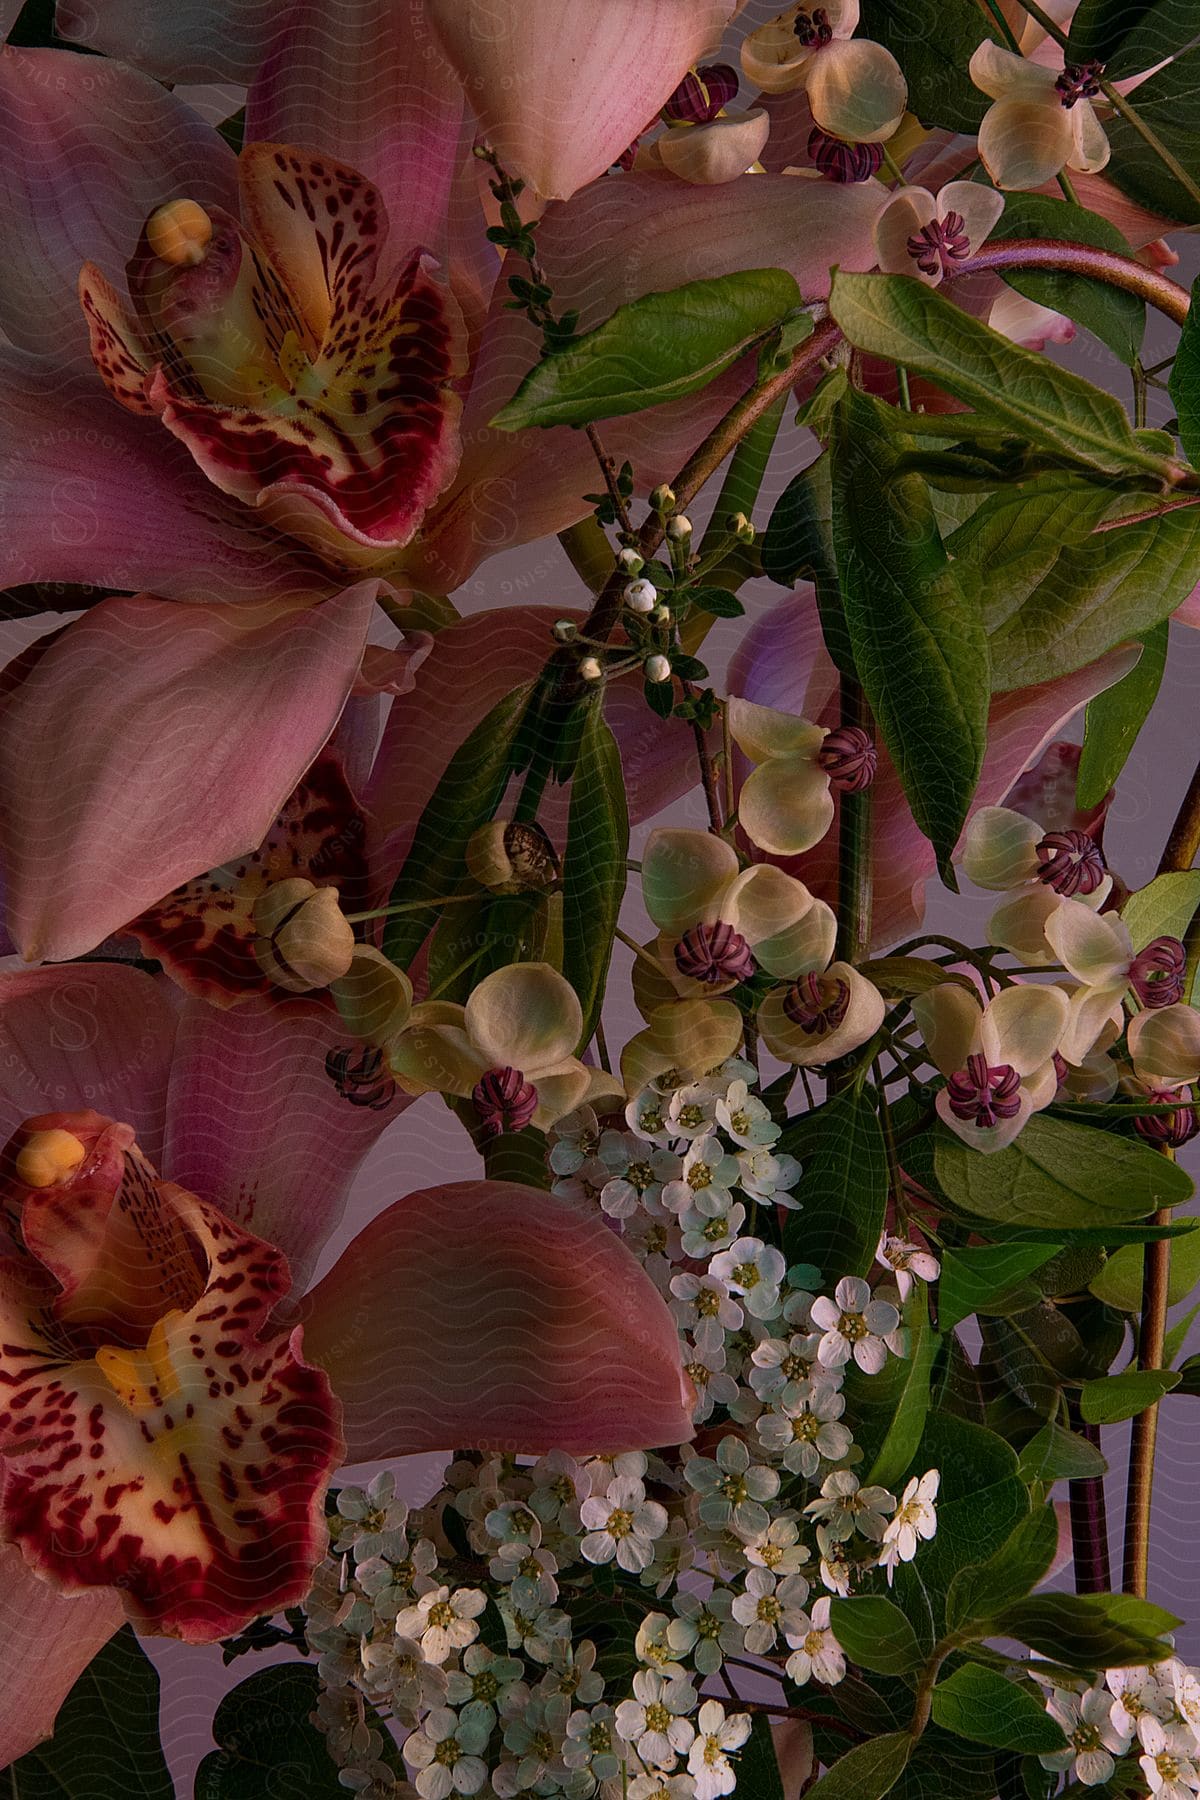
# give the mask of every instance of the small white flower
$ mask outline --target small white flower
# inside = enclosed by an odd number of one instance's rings
[[[1141,1723],[1140,1737],[1144,1752],[1138,1759],[1152,1794],[1159,1800],[1192,1800],[1200,1787],[1200,1771],[1197,1767],[1195,1740],[1189,1728],[1181,1723],[1165,1724],[1154,1717],[1146,1717]]]
[[[443,1664],[454,1650],[463,1649],[477,1638],[480,1626],[475,1622],[487,1603],[483,1591],[472,1589],[454,1589],[443,1586],[421,1596],[414,1607],[407,1609],[396,1618],[397,1635],[419,1639],[424,1657],[431,1663]]]
[[[851,1430],[838,1422],[845,1408],[845,1396],[836,1388],[821,1384],[813,1384],[810,1391],[788,1403],[780,1397],[776,1402],[776,1410],[759,1419],[757,1429],[760,1442],[768,1453],[779,1458],[786,1469],[810,1478],[817,1473],[821,1459],[836,1461],[847,1455],[853,1441]]]
[[[753,1237],[741,1237],[727,1249],[714,1256],[710,1265],[712,1272],[728,1283],[732,1291],[742,1297],[743,1307],[756,1319],[770,1319],[780,1310],[780,1287],[786,1272],[786,1260],[779,1250]]]
[[[833,1300],[823,1296],[814,1301],[811,1311],[812,1324],[823,1332],[818,1354],[822,1364],[831,1368],[842,1367],[851,1357],[868,1374],[880,1373],[887,1360],[887,1338],[897,1330],[900,1320],[896,1308],[887,1302],[873,1299],[869,1284],[859,1277],[845,1277],[837,1283]]]
[[[796,1574],[786,1576],[777,1585],[775,1577],[764,1568],[752,1567],[745,1576],[745,1591],[733,1599],[732,1617],[746,1628],[745,1647],[750,1654],[764,1655],[771,1651],[779,1633],[788,1634],[795,1632],[804,1617],[802,1609],[808,1597],[809,1583],[803,1576]]]
[[[821,1369],[818,1357],[820,1334],[808,1332],[793,1335],[786,1340],[774,1337],[764,1339],[755,1345],[751,1358],[753,1366],[749,1374],[750,1386],[760,1400],[787,1407],[800,1399],[807,1393],[815,1371]],[[838,1370],[823,1370],[830,1386],[838,1386],[842,1377]]]
[[[886,1234],[881,1237],[875,1260],[883,1267],[895,1273],[897,1287],[901,1301],[906,1300],[914,1285],[914,1277],[926,1283],[936,1280],[940,1273],[940,1263],[936,1257],[918,1245]]]
[[[772,1498],[779,1492],[780,1478],[778,1472],[763,1465],[752,1465],[749,1448],[741,1438],[730,1435],[723,1438],[717,1447],[715,1460],[693,1456],[684,1465],[685,1480],[700,1494],[699,1515],[704,1522],[718,1529],[730,1525],[737,1531],[750,1534],[764,1530],[770,1521],[761,1502]]]
[[[750,1149],[773,1145],[780,1135],[782,1129],[771,1117],[769,1110],[760,1098],[750,1094],[746,1080],[738,1080],[731,1083],[726,1093],[715,1101],[715,1116],[725,1133],[740,1146]]]
[[[562,1751],[562,1759],[567,1768],[573,1770],[588,1770],[597,1781],[610,1780],[618,1774],[624,1759],[620,1749],[613,1708],[605,1703],[590,1708],[573,1710],[568,1718],[567,1732]]]
[[[524,1664],[515,1657],[498,1655],[480,1643],[474,1643],[463,1652],[462,1670],[452,1671],[446,1676],[446,1697],[451,1705],[462,1709],[461,1719],[484,1719],[489,1735],[496,1723],[497,1713],[510,1717],[513,1695],[527,1697],[528,1691],[523,1682]]]
[[[737,1380],[725,1372],[726,1352],[723,1344],[708,1348],[684,1344],[684,1368],[696,1390],[696,1400],[692,1416],[697,1423],[708,1419],[717,1405],[729,1406],[737,1400],[739,1392]]]
[[[670,1286],[673,1296],[672,1311],[681,1329],[691,1331],[699,1349],[722,1348],[726,1332],[735,1332],[741,1328],[744,1317],[743,1309],[730,1295],[728,1284],[709,1269],[704,1275],[684,1273],[672,1278]]]
[[[891,1585],[897,1563],[914,1560],[920,1539],[929,1540],[935,1535],[937,1526],[934,1502],[940,1485],[940,1473],[937,1469],[928,1471],[920,1478],[912,1478],[907,1484],[895,1514],[884,1531],[879,1563],[887,1569],[889,1586]]]
[[[831,1600],[823,1595],[813,1605],[807,1618],[801,1617],[786,1638],[793,1652],[786,1664],[787,1675],[798,1687],[806,1684],[810,1678],[825,1685],[835,1685],[843,1679],[845,1672],[845,1658],[829,1624]]]
[[[736,1784],[736,1774],[728,1754],[742,1748],[750,1736],[752,1721],[748,1714],[733,1714],[727,1718],[722,1703],[709,1699],[700,1708],[698,1719],[699,1733],[689,1751],[688,1768],[694,1779],[697,1800],[718,1800],[719,1796],[732,1792]]]
[[[1111,1718],[1115,1729],[1123,1735],[1141,1737],[1142,1722],[1152,1717],[1164,1722],[1171,1718],[1175,1707],[1177,1690],[1165,1668],[1130,1667],[1108,1670],[1105,1676],[1105,1684],[1114,1697]]]
[[[628,1790],[628,1800],[695,1800],[696,1788],[692,1777],[686,1773],[670,1774],[655,1770],[638,1776],[631,1781]]]
[[[1058,1688],[1052,1689],[1046,1703],[1046,1710],[1062,1728],[1068,1740],[1065,1750],[1039,1755],[1042,1767],[1055,1770],[1071,1770],[1082,1784],[1092,1786],[1106,1782],[1114,1772],[1114,1758],[1128,1750],[1130,1739],[1117,1731],[1111,1720],[1112,1698],[1102,1687],[1093,1687],[1081,1695]]]
[[[599,1161],[606,1175],[599,1197],[602,1209],[611,1217],[627,1218],[641,1208],[652,1216],[661,1217],[663,1213],[662,1199],[664,1184],[678,1182],[683,1166],[681,1159],[672,1152],[658,1147],[647,1150],[645,1141],[634,1134],[605,1131],[600,1142]]]
[[[744,1541],[744,1553],[748,1564],[764,1567],[781,1576],[797,1572],[810,1558],[810,1549],[799,1542],[799,1526],[792,1516],[779,1516],[772,1519],[765,1532],[758,1533]]]
[[[688,1717],[698,1703],[695,1689],[686,1678],[666,1678],[655,1670],[638,1670],[633,1679],[634,1698],[622,1701],[616,1709],[616,1728],[622,1738],[634,1747],[644,1763],[662,1769],[673,1770],[679,1754],[688,1750],[696,1733]]]
[[[669,1180],[662,1190],[662,1204],[676,1214],[692,1206],[707,1216],[727,1212],[732,1200],[732,1191],[738,1183],[741,1171],[737,1159],[730,1155],[713,1132],[694,1138],[684,1155],[678,1178]]]
[[[715,1674],[721,1668],[725,1654],[740,1654],[744,1649],[744,1630],[732,1616],[732,1596],[724,1589],[715,1589],[703,1599],[691,1591],[674,1594],[672,1604],[677,1616],[667,1627],[666,1642],[671,1653],[677,1657],[690,1654],[696,1671],[703,1676]]]
[[[611,1483],[603,1497],[591,1496],[581,1506],[581,1520],[587,1532],[581,1543],[581,1553],[590,1563],[601,1564],[615,1559],[621,1568],[636,1574],[647,1567],[653,1558],[653,1541],[667,1529],[667,1512],[659,1503],[646,1499],[643,1482],[636,1477],[620,1477]]]
[[[896,1507],[895,1497],[880,1485],[860,1487],[858,1478],[850,1470],[834,1470],[823,1481],[820,1498],[808,1504],[804,1509],[806,1515],[819,1522],[831,1540],[844,1543],[857,1532],[876,1543],[884,1539],[888,1523],[887,1517]]]
[[[680,1215],[679,1223],[682,1229],[682,1249],[689,1258],[701,1260],[723,1252],[729,1245],[737,1240],[737,1235],[746,1217],[746,1208],[739,1202],[734,1201],[722,1212],[709,1216],[693,1206]]]
[[[658,592],[653,583],[643,578],[630,581],[623,590],[622,598],[634,613],[645,614],[652,611],[658,600]]]
[[[437,1708],[430,1712],[420,1728],[409,1736],[404,1745],[405,1760],[418,1771],[415,1784],[423,1800],[448,1800],[451,1794],[471,1795],[479,1791],[487,1777],[487,1767],[478,1754],[486,1747],[491,1727],[479,1717],[469,1720],[458,1716],[449,1708]]]
[[[672,1644],[669,1633],[676,1622],[665,1613],[653,1612],[646,1615],[638,1629],[635,1639],[635,1653],[640,1661],[668,1678],[683,1676],[683,1666],[676,1659],[677,1655],[684,1653],[690,1645],[685,1645],[682,1652]]]
[[[662,1093],[653,1088],[645,1088],[629,1102],[625,1109],[626,1123],[633,1134],[643,1140],[664,1148],[669,1146],[673,1134],[667,1127],[667,1104]]]

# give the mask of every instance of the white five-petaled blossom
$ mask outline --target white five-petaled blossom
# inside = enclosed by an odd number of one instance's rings
[[[731,1291],[739,1296],[742,1305],[754,1318],[769,1319],[779,1312],[781,1285],[786,1272],[786,1260],[779,1250],[753,1237],[740,1237],[726,1250],[713,1257],[710,1267],[713,1274],[729,1284]]]
[[[645,1764],[665,1770],[674,1769],[679,1754],[688,1751],[695,1735],[695,1729],[688,1716],[696,1706],[698,1696],[690,1681],[683,1677],[668,1678],[654,1669],[640,1669],[633,1678],[633,1698],[620,1702],[615,1711],[616,1728],[621,1738],[634,1747]]]
[[[881,44],[853,38],[859,22],[859,0],[827,0],[819,6],[805,0],[750,34],[744,41],[740,58],[747,78],[768,93],[782,93],[804,86],[815,123],[828,133],[852,142],[880,142],[894,134],[907,105],[907,85],[897,62]]]
[[[931,1060],[948,1081],[935,1100],[937,1114],[965,1143],[984,1151],[999,1150],[1014,1140],[1032,1113],[1051,1103],[1059,1080],[1053,1059],[1068,1021],[1068,996],[1058,987],[1021,984],[1002,989],[985,1007],[975,995],[957,984],[945,983],[914,999],[911,1005]]]
[[[735,1531],[751,1534],[765,1530],[770,1520],[761,1502],[774,1498],[779,1491],[780,1479],[778,1472],[763,1465],[752,1465],[750,1449],[741,1438],[728,1434],[718,1443],[715,1460],[694,1455],[684,1465],[685,1480],[701,1495],[699,1510],[702,1521],[716,1528],[732,1526]]]
[[[741,1147],[751,1149],[775,1144],[783,1129],[773,1120],[767,1107],[759,1097],[750,1094],[747,1081],[739,1079],[731,1083],[725,1093],[715,1097],[715,1119],[725,1134]]]
[[[487,1765],[478,1754],[486,1748],[491,1727],[481,1718],[462,1718],[449,1708],[436,1708],[427,1715],[420,1728],[409,1736],[404,1745],[404,1757],[417,1772],[416,1786],[423,1800],[448,1800],[452,1794],[471,1795],[479,1791],[487,1778]]]
[[[1102,1686],[1095,1686],[1080,1694],[1058,1688],[1052,1689],[1045,1708],[1061,1727],[1069,1742],[1064,1750],[1040,1754],[1039,1759],[1043,1767],[1053,1770],[1071,1770],[1083,1785],[1098,1785],[1108,1780],[1114,1772],[1116,1756],[1123,1755],[1129,1748],[1130,1738],[1117,1730],[1112,1720],[1112,1697]]]
[[[725,1589],[716,1589],[704,1597],[690,1591],[677,1592],[671,1599],[676,1616],[667,1626],[666,1641],[670,1653],[676,1656],[690,1655],[697,1673],[706,1676],[716,1673],[721,1667],[725,1655],[740,1653],[744,1648],[744,1629],[732,1618],[732,1596]]]
[[[909,274],[931,286],[937,286],[946,275],[954,275],[957,265],[973,254],[995,226],[1004,208],[1003,195],[988,187],[964,181],[947,183],[936,196],[923,188],[908,185],[896,190],[882,209],[872,228],[879,266],[883,272]]]
[[[733,1201],[722,1212],[704,1213],[697,1207],[689,1207],[680,1217],[683,1252],[689,1257],[696,1260],[722,1253],[734,1241],[746,1217],[746,1208],[739,1202]]]
[[[453,1652],[464,1648],[478,1637],[479,1627],[476,1621],[486,1605],[486,1595],[477,1589],[442,1586],[422,1595],[414,1606],[399,1614],[396,1621],[396,1634],[419,1640],[424,1655],[430,1663],[443,1664]]]
[[[819,1364],[820,1333],[794,1334],[787,1339],[773,1337],[760,1340],[751,1353],[752,1366],[748,1374],[750,1386],[759,1401],[786,1407],[801,1400],[809,1391],[811,1379]],[[829,1387],[837,1387],[841,1378],[839,1371],[825,1370]]]
[[[666,1210],[678,1214],[693,1206],[706,1215],[713,1216],[726,1211],[731,1203],[733,1190],[738,1184],[741,1171],[737,1159],[729,1154],[716,1134],[695,1137],[683,1156],[678,1177],[667,1181],[661,1191],[662,1205]]]
[[[461,1670],[451,1670],[447,1676],[447,1698],[452,1706],[460,1708],[460,1719],[483,1719],[490,1734],[498,1715],[507,1716],[515,1696],[526,1697],[528,1693],[523,1681],[524,1665],[518,1658],[497,1654],[482,1644],[474,1643],[463,1652]]]
[[[773,1573],[781,1576],[797,1572],[812,1557],[809,1548],[799,1542],[799,1527],[795,1519],[789,1515],[782,1515],[773,1519],[765,1531],[746,1538],[743,1547],[748,1565],[766,1567]]]
[[[1093,174],[1107,164],[1111,149],[1092,102],[1100,93],[1098,78],[1103,72],[1095,65],[1068,65],[1058,70],[1006,49],[989,39],[980,44],[969,61],[971,81],[994,101],[981,122],[977,141],[979,157],[999,189],[1035,189],[1067,168]]]
[[[756,1423],[759,1439],[767,1453],[778,1457],[784,1468],[809,1478],[817,1473],[821,1460],[835,1461],[847,1455],[853,1441],[851,1431],[839,1422],[845,1409],[845,1398],[838,1388],[827,1384],[812,1383],[808,1392],[789,1402],[780,1398],[775,1402],[776,1410],[761,1417]]]
[[[615,1559],[620,1567],[636,1574],[649,1565],[653,1556],[653,1543],[667,1528],[667,1512],[659,1503],[646,1499],[643,1482],[635,1476],[620,1476],[611,1482],[603,1496],[594,1495],[584,1501],[580,1510],[582,1523],[588,1531],[581,1544],[582,1555],[590,1562],[600,1564]]]
[[[691,1332],[699,1349],[723,1349],[725,1333],[739,1331],[744,1319],[743,1309],[731,1295],[728,1284],[711,1270],[702,1275],[685,1273],[672,1277],[670,1288],[673,1297],[672,1310],[680,1327]]]
[[[940,1471],[928,1470],[922,1477],[909,1479],[895,1514],[884,1530],[879,1562],[887,1571],[889,1586],[893,1580],[897,1563],[912,1561],[916,1554],[920,1540],[929,1540],[935,1535],[937,1523],[934,1503],[940,1484]]]
[[[736,1773],[728,1753],[740,1750],[750,1736],[752,1722],[749,1714],[735,1713],[727,1717],[720,1701],[708,1700],[701,1707],[697,1718],[698,1732],[689,1752],[688,1767],[694,1781],[697,1800],[718,1800],[721,1796],[732,1792],[736,1784]]]
[[[813,1303],[811,1310],[812,1325],[823,1333],[818,1349],[818,1359],[826,1368],[839,1368],[852,1358],[868,1374],[878,1374],[886,1364],[888,1349],[887,1339],[898,1331],[900,1319],[897,1309],[887,1301],[874,1299],[868,1283],[860,1277],[844,1277],[838,1282],[833,1299],[823,1296]]]
[[[790,1574],[779,1580],[765,1568],[753,1567],[746,1574],[744,1592],[734,1597],[732,1605],[733,1618],[745,1628],[745,1648],[750,1654],[764,1655],[771,1651],[778,1635],[795,1632],[804,1616],[802,1610],[809,1594],[809,1582],[800,1574]]]
[[[620,1749],[613,1708],[605,1703],[588,1708],[578,1708],[570,1713],[562,1753],[562,1760],[569,1770],[587,1770],[598,1781],[612,1780],[618,1773],[624,1759]]]
[[[928,1283],[938,1278],[941,1264],[934,1255],[920,1246],[886,1234],[881,1237],[875,1261],[895,1274],[897,1288],[902,1301],[906,1300],[914,1285],[914,1278]]]
[[[836,1685],[844,1678],[846,1665],[845,1657],[829,1625],[831,1599],[824,1595],[815,1601],[807,1618],[801,1616],[786,1638],[792,1650],[786,1665],[787,1676],[800,1687],[812,1679],[824,1685]]]
[[[821,1497],[805,1506],[805,1513],[816,1521],[833,1542],[846,1543],[856,1532],[876,1543],[882,1542],[887,1528],[888,1515],[895,1510],[895,1496],[879,1485],[860,1486],[858,1478],[850,1470],[833,1470],[822,1484]]]

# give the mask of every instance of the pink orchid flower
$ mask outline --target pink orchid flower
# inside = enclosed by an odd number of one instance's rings
[[[749,627],[730,666],[730,691],[748,700],[831,727],[837,724],[837,675],[822,641],[812,587],[803,584]],[[1065,724],[1092,697],[1121,678],[1132,664],[1134,653],[1122,648],[1067,676],[1019,692],[997,695],[992,702],[984,764],[974,806],[997,805]],[[875,889],[874,942],[882,947],[912,933],[924,915],[924,885],[936,868],[932,849],[917,827],[886,749],[880,745],[874,792],[874,877]],[[837,832],[835,828],[809,852],[782,863],[821,897],[833,901],[837,891]]]
[[[44,1737],[73,1678],[126,1616],[142,1630],[206,1643],[301,1597],[324,1544],[321,1496],[336,1464],[481,1442],[517,1450],[612,1451],[691,1435],[673,1321],[639,1267],[603,1224],[544,1192],[477,1180],[415,1193],[383,1210],[301,1302],[289,1302],[336,1223],[351,1175],[384,1116],[346,1106],[321,1069],[329,1021],[318,1009],[218,1012],[193,1001],[179,1014],[152,978],[116,964],[9,975],[0,989],[0,1108],[11,1137],[0,1166],[7,1225],[0,1275],[3,1479],[0,1514],[6,1593],[30,1604],[8,1615],[3,1665],[40,1671],[35,1700],[0,1733],[0,1760],[15,1758]],[[99,1099],[104,1113],[60,1104],[74,1094]]]

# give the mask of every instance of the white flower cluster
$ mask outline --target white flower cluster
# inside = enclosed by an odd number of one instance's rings
[[[1158,1800],[1190,1800],[1200,1792],[1200,1676],[1176,1657],[1153,1666],[1107,1670],[1103,1682],[1077,1691],[1051,1685],[1046,1702],[1047,1711],[1060,1725],[1068,1741],[1067,1749],[1039,1757],[1044,1768],[1069,1772],[1084,1786],[1098,1786],[1112,1779],[1118,1759],[1135,1754],[1149,1791]]]
[[[911,1480],[901,1497],[861,1480],[843,1384],[851,1364],[870,1376],[907,1348],[900,1307],[915,1278],[933,1279],[938,1263],[922,1247],[887,1237],[880,1246],[881,1284],[846,1276],[823,1298],[818,1270],[789,1266],[773,1239],[800,1168],[774,1149],[780,1130],[750,1090],[751,1067],[732,1060],[704,1082],[642,1092],[626,1111],[627,1131],[603,1130],[586,1108],[559,1124],[549,1157],[557,1191],[601,1207],[673,1307],[704,1433],[697,1445],[656,1456],[637,1452],[579,1462],[559,1451],[538,1460],[460,1455],[431,1503],[410,1515],[387,1476],[339,1494],[331,1548],[308,1603],[309,1636],[325,1687],[319,1717],[346,1786],[371,1798],[413,1791],[388,1763],[382,1731],[365,1706],[407,1731],[402,1754],[421,1800],[533,1794],[552,1800],[714,1800],[736,1786],[736,1755],[751,1733],[751,1713],[731,1712],[702,1690],[732,1659],[749,1659],[768,1679],[837,1684],[846,1662],[830,1626],[830,1601],[879,1571],[889,1578],[935,1530],[936,1469]]]

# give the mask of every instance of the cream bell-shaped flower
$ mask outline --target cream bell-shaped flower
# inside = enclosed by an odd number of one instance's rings
[[[757,969],[788,979],[812,967],[823,967],[832,954],[837,924],[830,907],[813,896],[804,884],[769,863],[742,869],[733,847],[710,833],[669,826],[652,831],[642,860],[643,903],[659,931],[657,955],[675,991],[691,996],[702,989],[717,995],[749,978]]]
[[[636,1096],[649,1084],[666,1076],[678,1077],[670,1085],[679,1086],[718,1067],[735,1053],[743,1035],[742,1015],[734,1004],[724,1000],[686,999],[669,1002],[652,1010],[646,1028],[627,1043],[621,1055],[621,1073],[627,1095]]]
[[[1089,834],[1077,829],[1050,832],[1025,814],[1000,806],[981,807],[968,821],[959,866],[971,882],[987,890],[1007,892],[1010,898],[992,915],[988,927],[989,942],[1009,951],[1030,965],[1058,960],[1045,937],[1045,926],[1064,898],[1075,899],[1098,912],[1111,891],[1112,883],[1101,848]]]
[[[1061,988],[1028,984],[1005,988],[986,1005],[957,983],[944,983],[911,1002],[930,1059],[948,1080],[936,1099],[937,1114],[966,1144],[984,1151],[1000,1150],[1015,1139],[1032,1113],[1042,1109],[1054,1098],[1058,1082],[1054,1056],[1068,1021],[1069,1001]]]
[[[731,736],[738,747],[756,766],[741,786],[738,805],[738,822],[753,844],[773,855],[796,855],[810,849],[826,835],[835,817],[830,778],[819,757],[829,731],[794,715],[732,697],[726,702]]]
[[[1063,900],[1045,923],[1043,935],[1058,959],[1079,984],[1070,995],[1068,1021],[1057,1048],[1068,1064],[1080,1065],[1109,1027],[1123,1025],[1123,1001],[1130,988],[1134,955],[1129,930],[1117,916],[1098,914],[1081,901]]]
[[[436,1091],[472,1098],[486,1132],[517,1130],[531,1123],[542,1130],[600,1092],[596,1077],[574,1054],[582,1032],[582,1011],[574,990],[561,974],[545,963],[509,965],[490,974],[473,990],[465,1006],[433,1000],[414,1007],[407,1028],[388,1046],[387,1063],[398,1084],[409,1094]],[[603,1077],[614,1098],[622,1092],[617,1084]]]
[[[1177,1089],[1200,1079],[1200,1013],[1189,1004],[1176,1004],[1160,1009],[1139,1012],[1129,1024],[1127,1041],[1135,1075],[1138,1080],[1155,1089]]]
[[[825,132],[853,143],[878,142],[890,138],[903,117],[907,103],[907,86],[898,62],[881,44],[853,38],[859,22],[859,0],[827,0],[823,6],[814,6],[807,3],[791,7],[744,39],[740,56],[746,77],[766,93],[777,94],[805,87],[814,121]]]
[[[1054,178],[1066,167],[1091,174],[1107,165],[1111,148],[1091,101],[1100,93],[1097,64],[1070,65],[1058,71],[1006,49],[989,39],[980,44],[970,60],[969,71],[973,84],[993,99],[978,132],[978,153],[991,179],[1002,189],[1033,189]]]
[[[928,285],[936,286],[979,247],[996,225],[1004,208],[1004,196],[993,189],[967,181],[952,181],[935,195],[922,188],[910,186],[898,189],[885,204],[872,230],[882,272],[911,274]]]
[[[874,985],[848,962],[836,961],[815,965],[798,973],[789,987],[772,989],[758,1009],[757,1022],[764,1044],[781,1060],[799,1067],[821,1066],[856,1049],[878,1031],[886,1010],[882,995]]]

